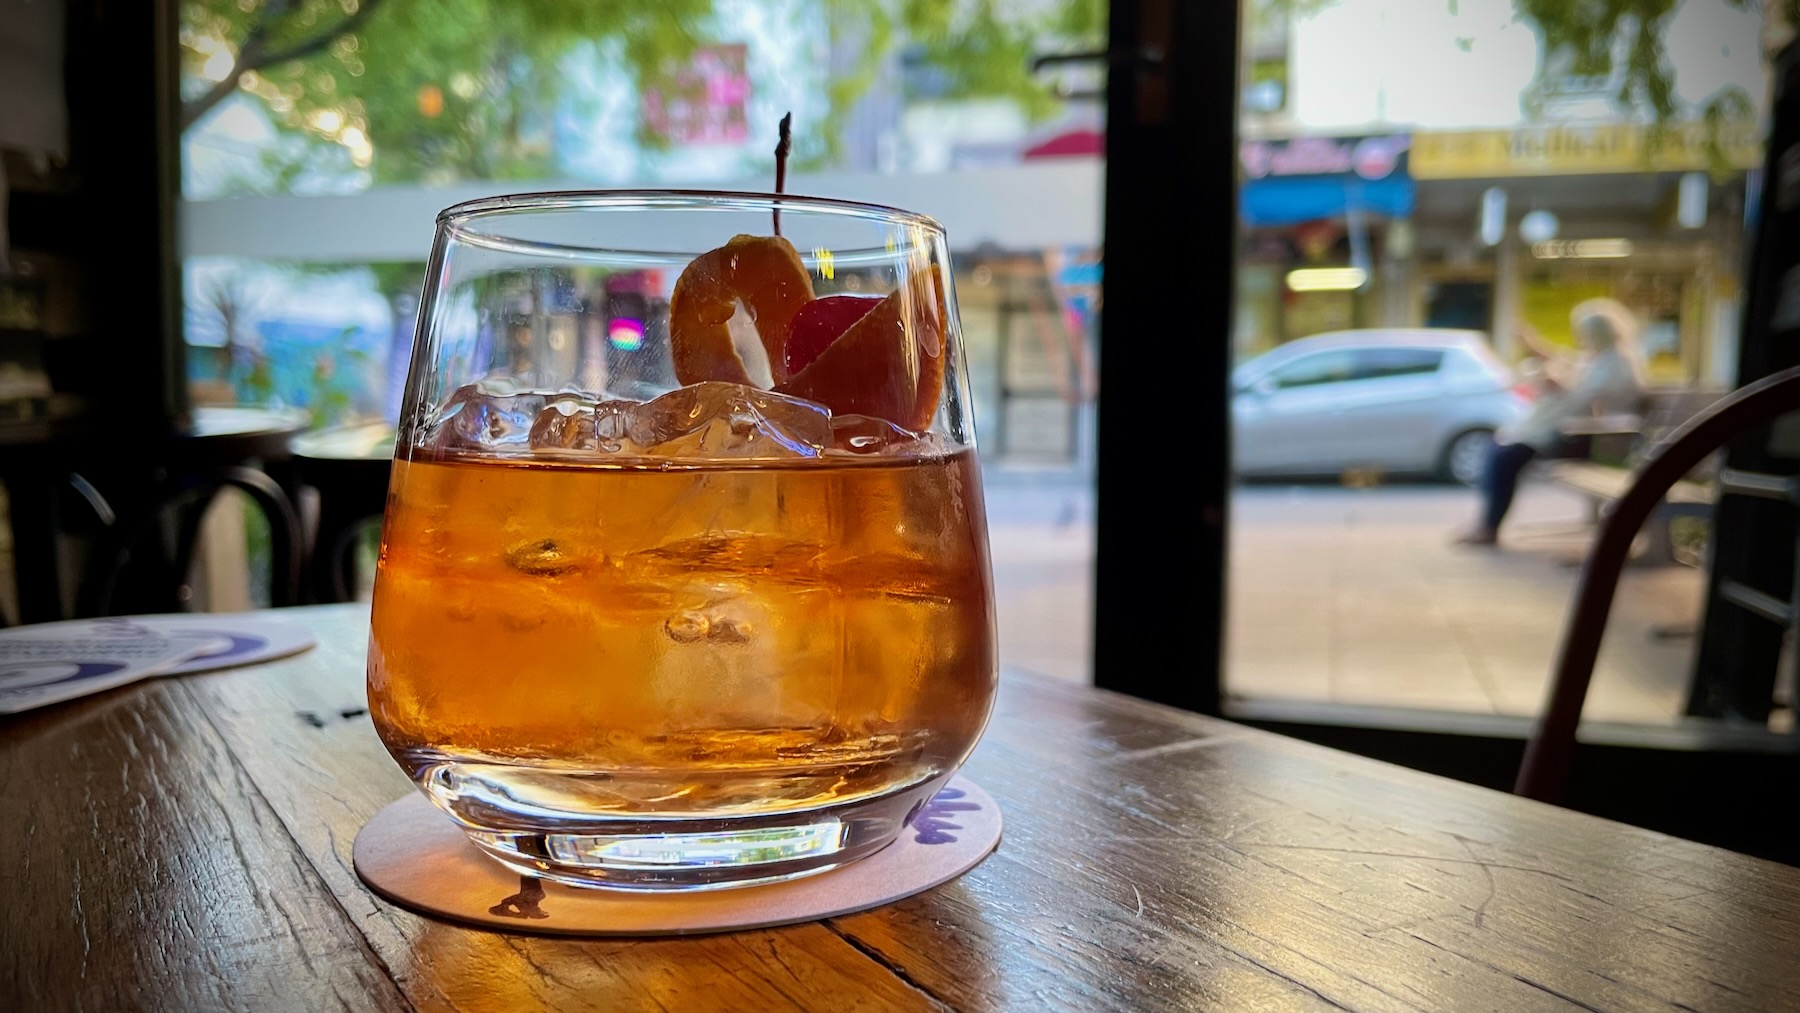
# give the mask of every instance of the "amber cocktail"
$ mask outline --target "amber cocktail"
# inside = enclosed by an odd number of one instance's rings
[[[766,881],[830,868],[882,848],[969,754],[987,718],[995,683],[995,644],[981,481],[960,396],[960,351],[942,232],[926,218],[874,207],[773,196],[596,193],[496,199],[453,208],[441,218],[383,533],[369,665],[370,704],[381,739],[422,789],[492,855],[524,871],[583,885],[683,889]],[[764,234],[778,201],[786,237]]]

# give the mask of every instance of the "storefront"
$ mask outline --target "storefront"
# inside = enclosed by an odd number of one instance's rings
[[[985,458],[1004,467],[1032,468],[1088,467],[1092,464],[1093,408],[1097,385],[1095,345],[1101,265],[1098,249],[1082,247],[1021,254],[963,254],[958,260],[957,294],[976,426]]]
[[[1397,248],[1405,248],[1405,231],[1393,228],[1412,213],[1416,192],[1407,168],[1409,137],[1403,134],[1353,137],[1307,137],[1245,141],[1240,148],[1240,218],[1244,231],[1244,251],[1240,262],[1234,351],[1241,360],[1282,342],[1321,332],[1383,323],[1394,273],[1390,266]]]
[[[1452,327],[1486,331],[1505,357],[1524,354],[1515,336],[1521,324],[1572,347],[1568,312],[1582,300],[1602,296],[1620,300],[1638,315],[1653,381],[1668,385],[1722,385],[1731,381],[1739,311],[1736,277],[1744,249],[1743,217],[1748,173],[1761,163],[1760,141],[1754,124],[1685,123],[1658,130],[1629,124],[1535,126],[1520,129],[1246,141],[1241,147],[1240,215],[1244,231],[1234,349],[1240,359],[1306,335],[1353,327]]]
[[[1583,300],[1596,297],[1617,298],[1637,314],[1653,381],[1670,386],[1723,385],[1731,381],[1738,322],[1737,268],[1744,251],[1743,220],[1747,173],[1761,163],[1760,142],[1753,124],[1684,123],[1657,131],[1637,124],[1555,125],[1493,131],[1420,132],[1414,136],[1409,167],[1418,184],[1411,312],[1404,322],[1433,326],[1479,326],[1491,332],[1498,350],[1511,358],[1523,353],[1513,336],[1523,324],[1553,341],[1573,346],[1568,313]],[[1474,324],[1486,303],[1486,323]]]

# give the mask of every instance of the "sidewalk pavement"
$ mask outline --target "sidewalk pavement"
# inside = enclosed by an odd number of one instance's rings
[[[1517,715],[1537,713],[1588,533],[1582,499],[1541,483],[1524,487],[1498,551],[1451,547],[1450,534],[1474,514],[1474,494],[1465,489],[1429,486],[1387,486],[1364,490],[1327,486],[1249,486],[1233,493],[1226,688],[1232,696],[1399,706]],[[1077,681],[1089,680],[1093,497],[1082,484],[993,483],[989,496],[1003,664]],[[1656,636],[1658,628],[1691,626],[1699,617],[1705,575],[1691,567],[1631,567],[1622,581],[1586,711],[1594,719],[1667,724],[1679,715],[1688,680],[1692,640]]]
[[[984,475],[996,589],[996,607],[1002,665],[1081,683],[1090,682],[1094,494],[1089,480],[1071,476],[1057,482],[1044,475],[1011,476]]]

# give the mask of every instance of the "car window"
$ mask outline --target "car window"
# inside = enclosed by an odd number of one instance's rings
[[[1510,370],[1495,357],[1481,348],[1461,348],[1448,351],[1440,371],[1443,375],[1459,380],[1478,379],[1502,380],[1510,377]]]
[[[1268,375],[1277,388],[1284,389],[1340,382],[1355,378],[1356,355],[1347,349],[1319,353],[1303,357],[1276,369]]]
[[[1403,347],[1365,348],[1356,352],[1356,364],[1355,375],[1357,379],[1368,379],[1429,374],[1437,372],[1444,358],[1443,349]]]

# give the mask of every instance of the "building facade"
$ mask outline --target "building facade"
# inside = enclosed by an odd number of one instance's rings
[[[1667,61],[1675,81],[1676,116],[1661,122],[1616,100],[1623,86],[1623,51],[1610,75],[1577,77],[1544,65],[1542,38],[1501,0],[1342,0],[1317,12],[1253,25],[1247,44],[1241,175],[1244,242],[1235,348],[1241,357],[1305,335],[1352,327],[1444,326],[1483,329],[1507,359],[1524,354],[1516,333],[1527,325],[1553,341],[1572,345],[1568,311],[1594,295],[1618,298],[1635,312],[1655,383],[1722,387],[1733,380],[1748,185],[1761,162],[1760,132],[1767,92],[1762,15],[1715,0],[1684,0],[1666,24]]]

